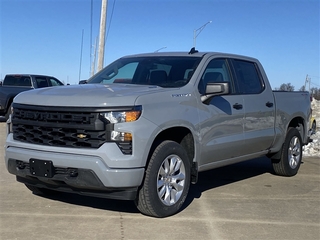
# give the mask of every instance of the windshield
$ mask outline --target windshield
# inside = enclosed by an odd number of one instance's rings
[[[200,57],[135,57],[131,58],[123,58],[114,62],[92,77],[88,82],[89,84],[96,83],[104,84],[121,83],[132,84],[155,85],[163,87],[181,87],[188,83],[194,71],[198,65],[201,59]]]

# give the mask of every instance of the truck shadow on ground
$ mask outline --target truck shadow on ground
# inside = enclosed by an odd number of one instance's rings
[[[200,198],[202,193],[208,190],[224,186],[260,175],[268,173],[274,174],[270,161],[267,157],[263,157],[235,164],[204,172],[199,173],[198,183],[190,186],[189,194],[181,210],[182,211],[190,205],[195,198]],[[84,206],[103,210],[124,212],[129,213],[139,213],[133,201],[128,201],[108,199],[84,196],[76,194],[55,192],[53,194],[41,196],[46,198],[67,203],[74,205]]]
[[[190,205],[195,198],[200,198],[202,193],[208,190],[228,185],[237,182],[255,177],[259,175],[266,174],[275,174],[270,159],[266,157],[262,157],[243,162],[219,168],[199,173],[198,180],[198,184],[192,184],[190,188],[188,196],[184,205],[184,207],[181,211],[189,205]]]

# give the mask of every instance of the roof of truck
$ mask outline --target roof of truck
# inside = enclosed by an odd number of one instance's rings
[[[254,60],[258,60],[252,57],[242,55],[227,53],[218,52],[214,52],[206,51],[202,52],[192,49],[188,52],[161,52],[145,53],[130,55],[125,56],[122,58],[133,57],[159,57],[164,56],[169,57],[167,56],[178,57],[202,57],[206,55],[215,55],[219,57],[239,58],[243,59]]]
[[[41,76],[50,77],[54,77],[50,75],[38,74],[6,74],[6,76],[18,76],[16,77],[21,76]]]

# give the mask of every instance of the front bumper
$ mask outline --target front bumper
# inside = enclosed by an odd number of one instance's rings
[[[9,172],[17,176],[17,180],[26,184],[33,185],[37,187],[47,188],[59,191],[69,192],[73,192],[85,195],[121,199],[134,199],[136,195],[136,191],[142,182],[144,174],[144,168],[110,168],[100,156],[81,153],[77,154],[73,153],[58,152],[54,152],[42,149],[38,150],[25,148],[31,144],[24,144],[12,146],[9,142],[14,141],[9,133],[7,140],[5,152],[5,158],[6,166]],[[44,161],[51,161],[53,168],[51,177],[38,176],[31,173],[29,164],[31,159],[36,159]]]
[[[20,169],[21,165],[21,161],[14,160],[10,159],[8,163],[8,168],[9,172],[15,175],[18,182],[22,183],[39,188],[51,189],[56,191],[74,193],[82,195],[105,198],[113,199],[130,200],[134,200],[137,195],[137,191],[138,187],[116,188],[108,188],[103,185],[92,170],[84,169],[72,169],[70,172],[66,171],[62,173],[55,174],[52,178],[48,178],[31,176],[28,166],[24,169]]]

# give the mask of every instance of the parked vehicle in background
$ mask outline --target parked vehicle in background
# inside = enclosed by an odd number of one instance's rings
[[[25,74],[7,74],[4,79],[0,87],[0,116],[4,116],[7,120],[11,112],[11,105],[14,97],[18,94],[24,91],[40,88],[55,86],[60,86],[64,85],[63,83],[54,77],[50,76],[43,75]]]
[[[293,176],[297,174],[302,160],[302,146],[309,143],[310,97],[309,92],[288,92],[272,91],[268,79],[260,62],[256,59],[238,55],[209,52],[192,51],[188,52],[155,53],[126,56],[115,61],[88,80],[87,84],[25,92],[20,94],[14,99],[12,116],[7,122],[8,133],[5,148],[5,160],[8,171],[35,193],[44,194],[50,190],[69,192],[92,196],[128,200],[134,200],[137,207],[143,214],[156,217],[165,217],[177,213],[181,208],[188,194],[190,183],[196,183],[200,172],[263,156],[269,156],[275,173],[284,176]]]
[[[313,117],[311,117],[310,122],[310,129],[311,135],[316,133],[316,127],[317,129],[316,123],[316,119]]]
[[[87,80],[81,80],[80,79],[79,84],[86,84],[87,82]]]

